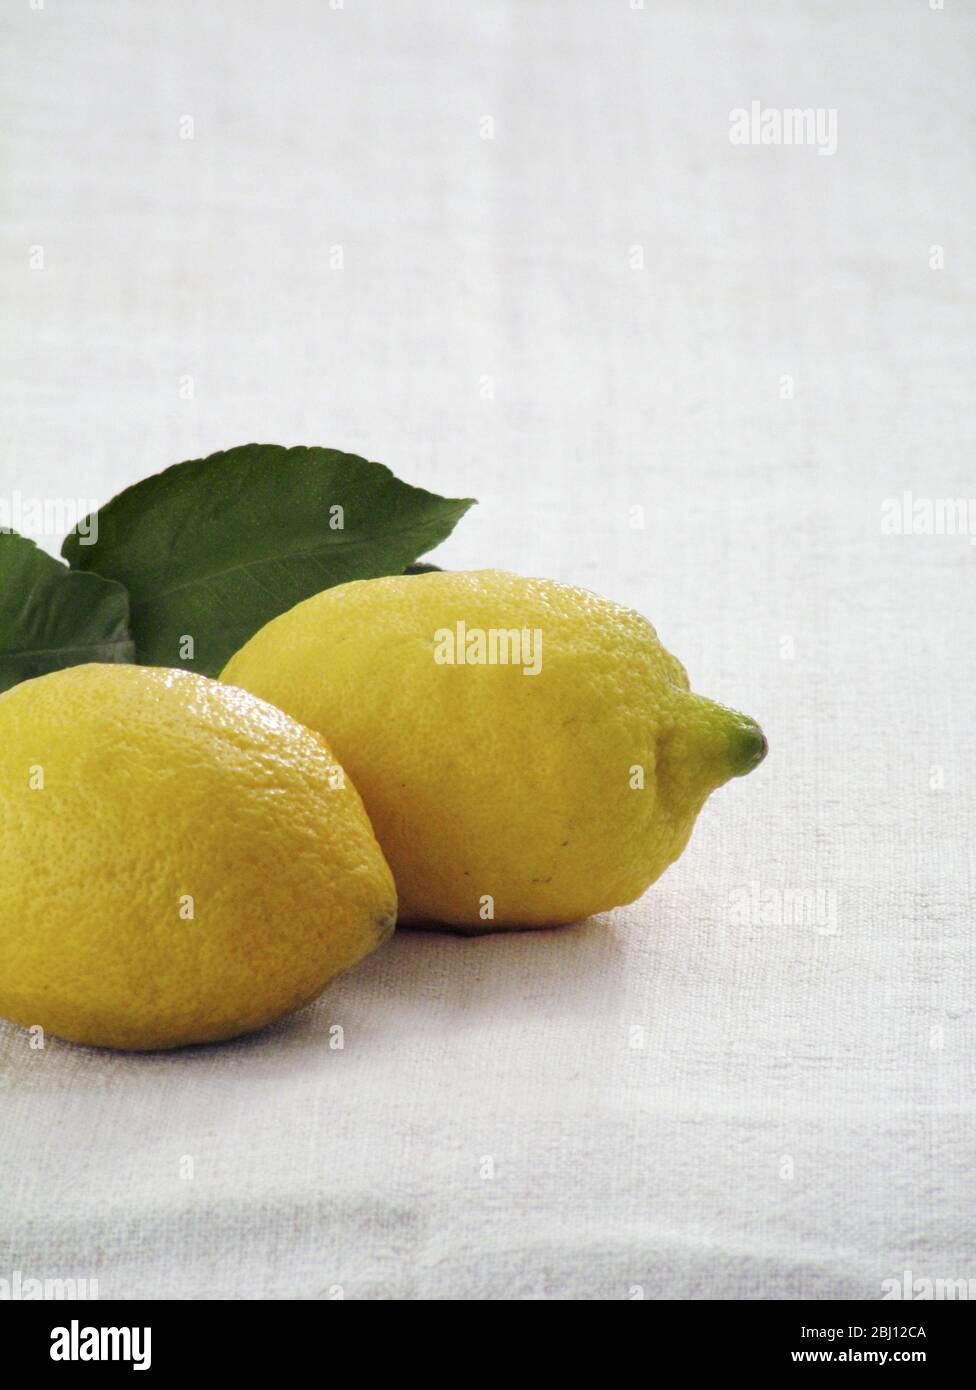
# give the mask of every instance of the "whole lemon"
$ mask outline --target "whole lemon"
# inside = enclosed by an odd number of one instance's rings
[[[258,1028],[315,998],[329,979],[356,963],[391,933],[397,912],[394,884],[358,795],[320,738],[280,711],[249,694],[187,672],[120,665],[85,665],[32,679],[0,695],[0,1014],[77,1042],[132,1049],[165,1048],[226,1038]]]
[[[324,591],[268,623],[232,658],[220,678],[269,699],[326,737],[356,782],[397,881],[401,920],[440,922],[474,930],[566,923],[633,900],[681,854],[700,808],[712,789],[756,766],[767,750],[762,732],[752,720],[690,692],[685,672],[641,615],[574,586],[495,571],[412,575],[355,582]]]

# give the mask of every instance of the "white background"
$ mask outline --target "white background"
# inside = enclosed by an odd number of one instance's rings
[[[881,534],[886,497],[967,497],[973,489],[974,12],[964,0],[750,0],[746,3],[606,0],[349,0],[336,11],[323,0],[3,1],[3,103],[1,496],[99,499],[172,462],[250,440],[332,445],[382,460],[408,481],[481,501],[436,557],[451,568],[497,566],[579,582],[643,610],[704,692],[757,716],[772,745],[763,769],[712,798],[685,855],[638,905],[566,930],[476,940],[405,932],[300,1015],[252,1041],[141,1058],[51,1044],[32,1053],[22,1032],[0,1024],[0,1275],[98,1277],[103,1296],[444,1297],[879,1297],[888,1277],[975,1278],[973,920],[975,550],[968,537]],[[751,103],[837,109],[838,151],[731,145],[729,111]],[[821,923],[793,920],[783,893],[818,895]],[[737,925],[733,907],[755,885],[763,911]]]

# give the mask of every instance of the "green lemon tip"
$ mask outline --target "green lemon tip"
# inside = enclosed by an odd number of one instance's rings
[[[740,716],[730,732],[729,745],[729,755],[733,776],[744,776],[754,770],[766,757],[768,750],[768,742],[764,733],[757,723],[746,716]]]

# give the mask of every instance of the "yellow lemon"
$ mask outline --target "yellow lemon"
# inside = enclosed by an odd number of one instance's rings
[[[403,576],[350,583],[318,594],[267,624],[232,658],[220,678],[270,700],[326,737],[357,784],[397,882],[401,920],[441,922],[473,930],[566,923],[635,899],[681,854],[705,797],[728,779],[756,767],[767,747],[755,721],[690,692],[684,668],[661,645],[653,628],[641,615],[576,587],[494,571]]]
[[[77,1042],[140,1050],[223,1039],[258,1028],[315,998],[330,978],[356,963],[392,932],[397,907],[393,881],[356,791],[319,737],[260,699],[188,672],[119,665],[84,665],[27,681],[0,695],[0,1014]]]

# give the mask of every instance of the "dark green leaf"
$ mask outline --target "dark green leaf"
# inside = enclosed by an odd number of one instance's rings
[[[129,592],[138,661],[185,668],[216,676],[232,654],[267,621],[318,591],[347,581],[397,573],[445,539],[472,503],[471,499],[446,499],[398,481],[388,468],[357,456],[323,448],[247,445],[172,467],[129,488],[99,510],[97,544],[82,546],[76,532],[67,537],[62,552],[72,566],[92,570],[123,583]],[[184,656],[186,638],[193,638],[193,657]]]
[[[69,569],[24,537],[9,531],[0,533],[0,691],[22,681],[58,669],[88,662],[133,662],[135,649],[128,629],[128,595],[122,585],[99,576]]]

